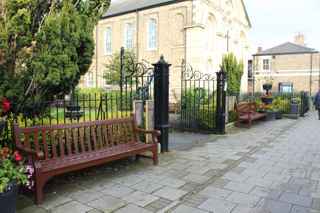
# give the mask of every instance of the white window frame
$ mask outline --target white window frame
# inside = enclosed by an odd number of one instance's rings
[[[134,47],[134,24],[129,22],[130,23],[125,23],[124,28],[124,35],[123,46],[127,49],[133,49]]]
[[[279,85],[279,92],[286,93],[293,93],[294,91],[294,87],[292,82],[280,82]]]
[[[262,64],[262,69],[265,71],[269,71],[270,69],[270,59],[263,59]],[[268,63],[265,63],[266,62]]]
[[[148,25],[147,30],[148,28],[147,37],[147,48],[150,52],[151,51],[157,50],[158,42],[158,23],[156,18],[150,18],[148,22]]]
[[[94,87],[94,76],[93,72],[88,72],[87,76],[86,81],[88,87]]]
[[[107,27],[105,30],[104,37],[104,49],[105,55],[112,55],[112,29],[111,27]]]

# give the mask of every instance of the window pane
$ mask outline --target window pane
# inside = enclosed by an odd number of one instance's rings
[[[293,91],[293,84],[291,83],[279,83],[279,91],[283,93],[292,93]]]
[[[125,23],[124,38],[124,44],[125,48],[130,49],[134,48],[133,47],[133,43],[134,31],[133,24],[131,23],[127,23],[126,25]]]
[[[148,49],[149,49],[153,50],[157,48],[157,23],[155,19],[151,19],[149,20],[148,33]]]
[[[112,54],[112,31],[110,27],[109,26],[106,30],[105,35],[105,54]]]
[[[94,86],[94,77],[92,72],[89,72],[87,76],[87,86],[91,87]]]
[[[270,70],[269,60],[268,59],[264,59],[263,62],[263,69],[266,70]]]

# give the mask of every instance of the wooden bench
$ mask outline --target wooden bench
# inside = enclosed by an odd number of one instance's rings
[[[35,200],[37,204],[41,204],[43,200],[43,188],[47,181],[51,178],[58,175],[99,165],[112,161],[140,154],[148,151],[152,152],[152,156],[154,165],[158,165],[158,141],[157,137],[160,135],[160,131],[148,131],[137,128],[134,118],[129,118],[99,121],[87,122],[75,124],[44,126],[39,126],[27,128],[21,128],[17,125],[14,126],[15,142],[17,149],[27,154],[35,169]],[[140,142],[139,137],[142,134],[152,134],[153,143],[148,144]]]
[[[257,112],[257,104],[253,102],[241,102],[243,103],[235,104],[235,110],[237,114],[237,121],[236,125],[239,126],[240,126],[240,122],[247,122],[249,129],[251,126],[253,121],[258,120],[265,118],[266,118],[267,114],[265,113],[263,113]]]

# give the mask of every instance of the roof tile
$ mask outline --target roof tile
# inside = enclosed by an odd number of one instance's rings
[[[301,45],[296,44],[289,42],[287,42],[283,44],[277,46],[263,51],[256,54],[255,54],[256,56],[267,55],[274,55],[291,54],[296,54],[313,53],[317,53],[317,51],[315,49],[306,47]]]

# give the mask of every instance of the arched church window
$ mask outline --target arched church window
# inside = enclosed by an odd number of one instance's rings
[[[216,34],[216,18],[212,15],[210,15],[208,19],[207,26],[207,35],[208,33],[207,40],[207,46],[209,50],[214,50],[215,46]]]
[[[184,18],[183,14],[179,14],[181,13],[177,14],[176,14],[174,18],[173,31],[172,35],[174,35],[174,44],[179,45],[183,45],[185,43],[184,26]]]

